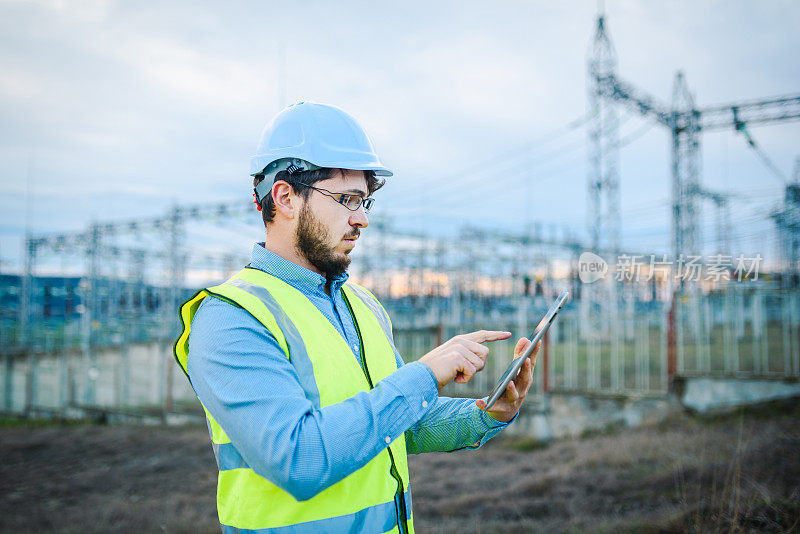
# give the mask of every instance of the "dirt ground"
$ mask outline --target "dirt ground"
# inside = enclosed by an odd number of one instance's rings
[[[544,445],[530,440],[497,438],[478,451],[430,454],[410,457],[416,526],[419,533],[571,532],[800,532],[800,400],[712,418],[679,417],[656,427],[623,430]],[[7,421],[0,427],[0,532],[219,532],[215,511],[216,470],[205,427],[108,426]]]

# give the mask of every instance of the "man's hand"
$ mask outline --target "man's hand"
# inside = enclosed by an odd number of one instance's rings
[[[531,356],[526,359],[516,377],[510,382],[502,395],[487,413],[495,419],[502,422],[508,422],[516,416],[533,382],[533,371],[536,361],[536,357],[541,347],[541,340],[535,348]],[[527,338],[520,338],[514,349],[514,358],[521,356],[532,342]],[[478,399],[475,404],[481,409],[485,411],[486,404],[484,400]]]
[[[418,360],[430,367],[441,389],[452,380],[459,383],[466,383],[478,372],[484,368],[486,358],[490,350],[482,344],[488,341],[504,340],[511,336],[511,332],[482,330],[456,336],[431,351]]]

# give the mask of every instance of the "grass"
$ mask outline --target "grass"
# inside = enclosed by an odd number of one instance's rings
[[[796,451],[800,449],[800,400],[766,404],[732,414],[699,418],[682,414],[656,426],[619,430],[550,444],[544,449],[519,450],[514,440],[491,443],[468,458],[463,455],[428,455],[413,459],[412,482],[417,478],[414,498],[421,532],[637,532],[792,532],[800,528],[800,466]],[[437,473],[448,473],[447,480],[459,480],[458,486],[444,486]]]
[[[522,452],[542,450],[546,449],[552,442],[529,437],[516,437],[506,440],[505,445],[506,448]]]
[[[11,428],[22,428],[26,429],[47,428],[70,427],[90,425],[92,422],[84,419],[42,418],[10,417],[2,417],[0,420],[0,428],[6,429]]]
[[[415,517],[419,533],[550,532],[791,532],[800,530],[800,424],[800,399],[747,407],[730,414],[701,416],[679,414],[658,425],[631,429],[612,428],[580,438],[544,443],[530,439],[499,436],[477,451],[416,455],[409,457]],[[0,420],[0,531],[5,532],[219,532],[215,512],[216,469],[205,425],[178,427],[124,425],[93,425],[86,422]]]

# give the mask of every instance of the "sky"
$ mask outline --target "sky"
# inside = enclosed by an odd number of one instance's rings
[[[368,131],[383,162],[396,173],[376,195],[375,215],[389,218],[397,227],[433,235],[452,235],[463,223],[518,232],[534,222],[586,236],[587,132],[583,127],[567,127],[586,115],[586,61],[599,9],[596,1],[416,2],[159,2],[0,0],[0,270],[18,269],[25,230],[34,235],[83,230],[90,222],[156,217],[173,205],[250,199],[249,161],[265,124],[286,105],[305,99],[338,105],[356,117]],[[720,1],[605,1],[606,24],[617,53],[619,75],[666,105],[670,103],[675,72],[682,69],[699,107],[800,92],[800,4],[786,0],[762,2]],[[621,110],[620,137],[633,139],[619,153],[623,246],[629,250],[668,251],[670,231],[670,138],[667,130]],[[723,130],[702,135],[702,184],[711,189],[731,194],[735,245],[743,253],[773,254],[775,242],[768,214],[782,199],[784,182],[768,170],[738,133]],[[752,135],[787,180],[800,152],[800,121],[751,128]],[[713,209],[705,206],[704,245],[713,249]],[[264,231],[254,211],[253,237]]]

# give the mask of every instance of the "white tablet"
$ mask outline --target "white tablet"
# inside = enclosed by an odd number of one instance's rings
[[[513,360],[500,379],[498,383],[486,401],[486,410],[490,409],[502,395],[510,381],[514,379],[527,358],[532,354],[535,347],[542,338],[550,326],[554,321],[558,313],[569,299],[569,292],[565,291],[559,295],[556,301],[541,321],[530,338],[531,343],[523,354],[519,357]]]

